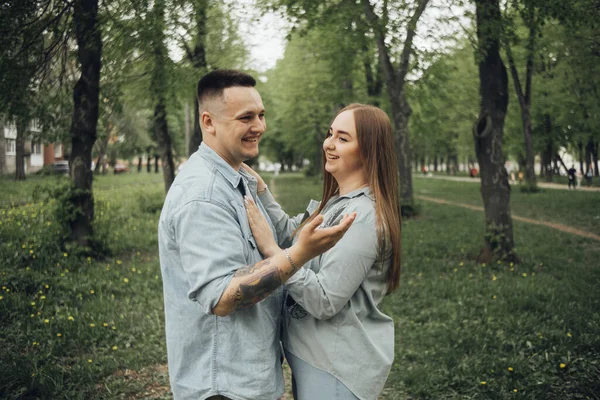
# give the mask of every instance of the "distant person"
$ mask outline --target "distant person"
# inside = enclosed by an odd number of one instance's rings
[[[261,200],[275,226],[279,245],[274,240],[268,224],[250,200],[247,205],[250,224],[258,247],[265,256],[280,252],[279,246],[295,242],[319,212],[325,215],[324,227],[336,224],[343,213],[357,212],[356,220],[339,243],[319,257],[313,259],[285,284],[288,294],[285,302],[283,345],[292,371],[294,398],[298,400],[376,400],[383,389],[394,358],[394,324],[392,319],[380,310],[381,300],[398,286],[400,269],[400,224],[399,191],[393,133],[389,117],[380,109],[369,105],[352,104],[341,110],[332,123],[323,143],[323,197],[320,203],[311,200],[306,213],[293,217],[288,216],[275,201],[260,177],[256,175]]]
[[[469,169],[469,175],[472,179],[473,178],[477,177],[478,172],[477,168],[474,167]]]
[[[572,167],[567,171],[568,175],[568,187],[570,191],[571,187],[572,185],[574,191],[576,187],[576,174],[577,172],[573,164]]]
[[[428,166],[423,165],[421,166],[421,170],[423,174],[423,175],[427,175],[428,170],[427,167]]]
[[[242,72],[230,70],[215,70],[202,77],[198,84],[197,93],[203,142],[177,175],[166,197],[159,221],[158,239],[164,298],[168,365],[171,387],[175,399],[199,399],[274,400],[282,395],[284,389],[281,362],[280,327],[282,300],[281,286],[308,261],[332,247],[352,224],[353,217],[343,218],[339,225],[317,230],[323,216],[317,216],[307,224],[291,247],[273,253],[265,260],[259,252],[248,223],[243,196],[254,199],[260,213],[267,214],[257,194],[257,181],[240,166],[244,161],[258,156],[258,144],[266,128],[264,107],[253,77]]]
[[[594,165],[590,164],[585,175],[586,179],[586,182],[587,186],[591,187],[592,186],[593,172],[593,166]]]
[[[524,175],[523,171],[519,171],[517,177],[518,175],[518,183],[521,184],[523,183],[524,179]]]

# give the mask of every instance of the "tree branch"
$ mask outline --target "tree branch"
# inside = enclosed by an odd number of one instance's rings
[[[415,11],[408,24],[407,29],[407,34],[401,55],[397,78],[397,81],[402,85],[409,70],[409,62],[412,51],[413,41],[416,34],[417,25],[418,21],[425,10],[429,0],[420,0]]]

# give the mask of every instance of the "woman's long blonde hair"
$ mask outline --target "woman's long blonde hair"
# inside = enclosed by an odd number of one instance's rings
[[[359,152],[365,171],[368,185],[375,199],[379,249],[382,257],[386,248],[391,245],[392,251],[392,263],[387,273],[387,294],[391,293],[398,287],[399,283],[401,264],[401,218],[399,196],[399,180],[395,144],[390,119],[384,111],[374,106],[355,103],[347,106],[338,112],[336,116],[345,111],[352,111],[356,128],[359,147]],[[299,227],[297,232],[307,223],[318,215],[332,196],[338,192],[339,186],[332,174],[325,170],[326,156],[323,151],[323,171],[324,179],[322,199],[319,208]]]

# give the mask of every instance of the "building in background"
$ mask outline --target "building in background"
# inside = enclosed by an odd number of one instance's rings
[[[44,143],[40,140],[32,138],[40,137],[41,130],[37,120],[33,120],[30,125],[25,143],[24,160],[24,168],[26,174],[33,173],[41,169],[44,165],[49,165],[59,160],[64,160],[64,146],[60,143]],[[0,152],[4,152],[0,156],[0,171],[5,174],[10,174],[16,172],[16,146],[17,132],[15,124],[0,121]]]

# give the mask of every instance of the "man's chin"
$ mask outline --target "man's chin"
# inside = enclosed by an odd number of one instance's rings
[[[256,151],[250,152],[245,152],[244,155],[244,161],[246,161],[250,159],[256,158],[259,154],[258,148]]]

